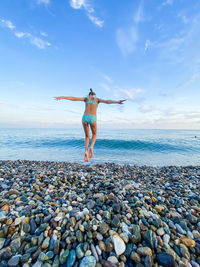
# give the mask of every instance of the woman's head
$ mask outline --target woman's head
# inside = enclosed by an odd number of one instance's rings
[[[95,97],[96,96],[95,91],[94,93],[91,87],[90,89],[89,96]]]

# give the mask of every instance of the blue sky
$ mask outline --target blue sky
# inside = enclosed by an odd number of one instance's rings
[[[80,126],[81,119],[84,109],[84,102],[54,101],[53,96],[86,96],[91,86],[96,93],[98,97],[105,99],[128,99],[124,106],[100,104],[98,111],[98,124],[107,127],[139,128],[162,129],[200,129],[200,9],[200,0],[192,0],[86,0],[0,0],[0,123],[2,127],[65,127]]]

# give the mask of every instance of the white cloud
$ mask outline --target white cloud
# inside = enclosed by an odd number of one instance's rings
[[[163,35],[162,41],[155,42],[151,42],[151,47],[152,49],[156,49],[155,51],[159,53],[160,56],[169,62],[171,62],[174,64],[179,63],[177,64],[182,63],[187,64],[189,68],[193,65],[193,70],[196,63],[197,65],[200,60],[200,56],[198,52],[199,50],[199,41],[200,43],[199,34],[200,20],[200,15],[199,13],[194,16],[190,20],[188,24],[183,24],[182,27],[182,31],[180,31],[174,34],[174,36],[168,38],[166,35]]]
[[[70,0],[70,4],[72,8],[77,9],[81,9],[79,8],[84,7],[85,3],[85,0]]]
[[[184,24],[188,24],[189,23],[189,19],[181,12],[177,15],[177,18],[180,18]]]
[[[75,109],[64,108],[64,110],[70,113],[76,114],[80,115],[80,112]]]
[[[111,91],[110,87],[103,83],[101,84],[100,84],[103,89],[108,92],[112,92]]]
[[[175,122],[175,124],[179,122],[181,123],[185,123],[187,129],[187,124],[198,123],[198,121],[200,117],[200,111],[198,110],[190,110],[186,111],[176,110],[172,110],[171,112],[166,110],[167,111],[162,110],[164,111],[160,114],[160,116],[155,120],[157,124],[159,122],[165,121],[169,124],[173,125]]]
[[[179,84],[176,88],[177,89],[179,89],[186,86],[195,81],[196,81],[196,79],[200,77],[200,74],[199,73],[195,73],[185,81]]]
[[[104,21],[99,19],[96,17],[90,14],[87,15],[90,20],[99,27],[103,27]]]
[[[163,6],[168,5],[173,5],[174,0],[165,0],[162,4]]]
[[[48,35],[48,34],[44,32],[40,32],[40,36],[41,35],[45,37],[49,36]]]
[[[125,99],[126,99],[137,102],[141,102],[141,99],[140,94],[143,94],[145,91],[144,90],[139,88],[135,88],[127,89],[119,88],[119,89],[114,91],[114,95],[115,97],[119,97]]]
[[[20,39],[24,38],[28,39],[30,43],[34,45],[38,48],[40,49],[44,49],[49,46],[51,46],[51,44],[49,42],[42,39],[38,37],[34,36],[30,33],[26,32],[17,31],[15,25],[10,21],[2,19],[1,22],[2,26],[5,27],[6,27],[13,31],[13,33],[16,37]]]
[[[139,111],[143,113],[147,113],[152,112],[159,111],[160,109],[154,105],[150,105],[142,103],[142,104],[139,105]]]
[[[134,20],[137,24],[138,23],[142,21],[143,21],[143,8],[142,1],[141,1],[139,6],[134,16]]]
[[[113,80],[107,75],[103,75],[103,77],[107,82],[112,83],[113,83]]]
[[[31,36],[30,41],[32,44],[36,46],[40,49],[44,49],[49,46],[51,46],[51,44],[49,42],[45,41],[42,39],[37,37]]]
[[[15,29],[15,27],[11,21],[7,20],[1,19],[1,24],[2,26],[10,29],[11,30]]]
[[[144,51],[146,52],[148,49],[150,45],[150,40],[146,40],[145,45]]]
[[[175,51],[179,50],[181,44],[183,44],[185,40],[185,37],[183,36],[179,37],[174,37],[164,42],[161,42],[157,44],[158,47],[170,50],[171,51]]]
[[[46,5],[50,4],[50,0],[37,0],[37,4],[42,4]]]
[[[70,4],[72,8],[77,9],[81,9],[81,8],[85,9],[87,16],[95,25],[99,27],[103,27],[104,21],[100,19],[93,14],[95,14],[95,10],[90,5],[87,0],[70,0]]]
[[[136,44],[138,40],[138,33],[136,27],[133,26],[133,27],[127,29],[119,28],[116,35],[117,43],[123,55],[126,55],[132,53],[136,48]]]
[[[30,34],[23,32],[16,32],[15,30],[14,35],[18,38],[28,37]]]

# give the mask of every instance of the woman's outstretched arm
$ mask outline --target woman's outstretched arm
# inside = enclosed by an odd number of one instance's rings
[[[74,101],[85,101],[85,98],[83,97],[81,98],[77,97],[73,97],[62,96],[58,97],[55,97],[55,100],[62,100],[62,99]]]
[[[98,99],[99,104],[100,103],[111,104],[122,104],[127,100],[121,100],[117,101],[109,100]]]

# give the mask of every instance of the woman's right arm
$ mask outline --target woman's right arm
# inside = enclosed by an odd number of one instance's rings
[[[85,101],[85,98],[83,97],[81,98],[77,97],[73,97],[62,96],[58,97],[55,97],[55,100],[62,100],[62,99],[74,101]]]

